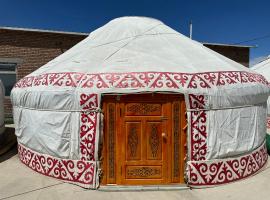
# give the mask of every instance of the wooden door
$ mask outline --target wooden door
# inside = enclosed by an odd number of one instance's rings
[[[104,140],[105,148],[103,148],[103,168],[104,174],[102,184],[111,184],[134,185],[179,183],[183,182],[184,159],[185,153],[184,145],[186,135],[182,129],[184,122],[181,118],[181,112],[184,108],[184,101],[182,95],[173,95],[151,94],[147,95],[142,95],[107,96],[103,101],[103,105],[105,114],[105,119]]]
[[[168,119],[167,106],[165,102],[147,102],[138,100],[135,102],[125,102],[120,104],[121,114],[120,121],[121,119],[121,128],[118,140],[118,142],[121,146],[119,154],[119,159],[121,163],[120,170],[121,177],[118,181],[122,184],[155,184],[166,183],[168,175],[167,174],[168,152],[168,148],[166,147],[168,138],[167,139],[168,129]]]

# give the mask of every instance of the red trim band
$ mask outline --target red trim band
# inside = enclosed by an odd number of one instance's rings
[[[240,83],[251,83],[255,82],[267,85],[269,84],[262,75],[243,71],[225,71],[221,72],[188,73],[160,72],[141,72],[119,73],[106,73],[88,74],[73,72],[54,73],[50,73],[34,76],[25,77],[16,83],[15,88],[20,88],[40,86],[72,87],[93,88],[101,89],[113,87],[117,88],[170,88],[174,89],[185,88],[193,89],[200,88],[210,88],[214,86],[221,86]]]
[[[261,146],[249,154],[234,158],[213,160],[205,161],[190,161],[187,163],[188,175],[188,182],[191,187],[204,187],[217,185],[224,184],[243,179],[248,177],[256,173],[266,165],[268,158],[265,141]]]
[[[80,155],[82,160],[89,160],[94,161],[95,159],[94,154],[95,156],[95,141],[97,130],[97,112],[81,112],[80,115]],[[80,105],[83,111],[88,111],[92,109],[93,108],[97,108],[98,106],[98,99],[97,94],[91,94],[87,95],[85,94],[81,94],[80,97]]]
[[[205,160],[206,159],[207,147],[207,133],[206,129],[207,115],[206,111],[202,110],[197,110],[199,111],[191,111],[190,114],[190,136],[189,134],[190,140],[190,160],[193,161]],[[204,96],[202,95],[195,95],[191,94],[187,97],[189,97],[189,105],[191,109],[204,109],[205,107],[206,101]]]
[[[32,150],[26,147],[21,144],[18,144],[18,150],[19,160],[27,166],[33,170],[44,175],[59,179],[66,181],[71,182],[85,188],[95,188],[95,182],[96,164],[95,162],[79,160],[64,159],[58,158],[48,155],[39,153]]]

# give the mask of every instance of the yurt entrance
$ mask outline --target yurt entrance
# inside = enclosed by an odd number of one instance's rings
[[[130,95],[105,95],[103,99],[104,123],[104,137],[102,156],[102,165],[103,173],[102,184],[133,185],[177,184],[184,183],[184,162],[186,154],[186,127],[185,104],[183,95],[169,94],[134,94]]]

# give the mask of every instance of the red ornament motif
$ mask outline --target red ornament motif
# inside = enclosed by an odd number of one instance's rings
[[[57,73],[49,73],[36,76],[29,76],[22,79],[16,83],[15,87],[20,88],[40,86],[80,87],[85,88],[95,88],[99,89],[112,87],[117,88],[158,88],[172,88],[176,89],[183,88],[195,89],[200,88],[210,88],[214,86],[221,86],[239,83],[251,83],[255,82],[267,85],[269,84],[264,77],[258,74],[240,71],[226,71],[222,72],[215,72],[193,73],[184,73],[162,72],[141,72],[119,73],[109,73],[87,74],[73,72]]]
[[[206,120],[207,116],[206,115],[206,111],[202,110],[198,110],[198,111],[195,110],[190,112],[190,141],[191,145],[190,152],[190,160],[195,161],[203,160],[207,159],[205,158],[207,151],[207,145],[206,140],[207,142],[206,124]],[[205,97],[202,95],[195,95],[189,94],[189,99],[190,109],[204,109],[205,107]]]
[[[267,117],[267,129],[270,129],[270,117]]]
[[[80,128],[80,152],[81,158],[82,160],[93,161],[95,160],[94,155],[95,147],[95,143],[97,120],[97,112],[94,111],[98,106],[97,94],[92,94],[88,95],[84,94],[80,94],[80,105],[82,109],[80,116],[81,123]]]
[[[95,177],[96,169],[95,163],[90,161],[75,160],[67,159],[62,159],[58,158],[48,155],[39,153],[27,148],[20,144],[18,144],[18,150],[19,160],[27,166],[33,170],[44,175],[55,178],[59,179],[79,185],[86,188],[95,188],[94,177]]]
[[[194,187],[202,187],[223,184],[243,179],[250,176],[254,174],[264,167],[267,162],[268,156],[265,143],[258,148],[248,155],[244,155],[236,158],[223,159],[206,161],[189,161],[187,169],[188,169],[188,182],[189,186]]]

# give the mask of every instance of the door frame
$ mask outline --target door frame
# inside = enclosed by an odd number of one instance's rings
[[[152,93],[146,94],[104,95],[102,99],[102,108],[104,115],[104,122],[102,142],[102,149],[100,157],[102,174],[101,179],[101,185],[121,185],[121,165],[117,156],[121,155],[121,149],[120,140],[117,134],[120,133],[123,117],[121,116],[123,111],[123,103],[132,102],[156,103],[157,102],[164,103],[168,113],[168,121],[167,148],[167,155],[168,159],[167,168],[168,173],[166,178],[167,182],[161,184],[180,184],[184,183],[184,175],[186,156],[187,152],[186,145],[187,140],[186,111],[184,97],[182,94],[173,94]],[[178,154],[174,150],[178,148]],[[179,139],[175,142],[175,137]],[[178,125],[178,129],[174,128]],[[174,162],[178,160],[178,163]]]

